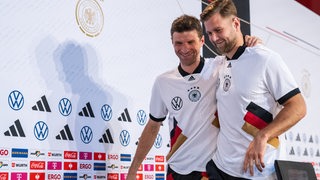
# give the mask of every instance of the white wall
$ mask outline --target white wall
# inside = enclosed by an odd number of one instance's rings
[[[280,53],[292,72],[296,80],[299,84],[307,104],[307,114],[305,118],[292,128],[282,137],[286,146],[282,151],[284,159],[312,162],[317,173],[320,174],[320,135],[319,131],[320,123],[319,119],[320,115],[319,106],[320,108],[320,86],[318,78],[320,77],[319,71],[320,63],[320,16],[295,1],[287,0],[283,0],[279,1],[275,0],[257,0],[250,1],[251,25],[251,33],[261,38],[267,46]]]

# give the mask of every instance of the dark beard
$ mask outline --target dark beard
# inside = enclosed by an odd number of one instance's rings
[[[214,45],[216,52],[221,55],[229,53],[236,45],[236,39],[234,39],[230,42],[225,44],[226,45],[222,47],[222,49],[217,47],[215,44],[216,43],[211,43]]]

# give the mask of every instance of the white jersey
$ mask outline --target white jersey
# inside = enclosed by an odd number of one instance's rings
[[[212,124],[215,118],[216,106],[216,91],[218,75],[218,68],[222,61],[217,59],[202,59],[198,67],[193,74],[188,74],[182,70],[180,66],[157,77],[152,90],[152,95],[150,105],[150,119],[157,121],[162,121],[166,118],[168,120],[171,139],[171,149],[167,157],[167,162],[171,169],[180,174],[188,174],[194,171],[204,172],[206,164],[211,158],[216,149],[216,140],[219,129]]]
[[[269,142],[264,157],[265,167],[262,173],[258,171],[255,166],[254,176],[251,177],[248,170],[245,174],[242,169],[246,151],[250,142],[258,131],[268,125],[279,111],[280,105],[293,96],[300,93],[297,84],[280,56],[274,52],[261,45],[251,47],[247,47],[239,58],[235,60],[224,60],[223,65],[219,73],[219,86],[217,90],[218,111],[220,124],[220,132],[217,143],[218,148],[213,159],[219,169],[232,176],[254,179],[265,178],[275,173],[274,164],[274,160],[278,158],[279,152],[279,141],[276,137]]]

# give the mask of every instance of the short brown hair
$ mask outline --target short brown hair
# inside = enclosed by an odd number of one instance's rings
[[[232,15],[237,16],[237,10],[235,5],[232,0],[213,0],[203,11],[200,15],[200,18],[202,22],[207,21],[210,17],[216,13],[218,13],[223,17],[227,17]]]
[[[172,37],[174,32],[178,32],[180,33],[182,32],[196,30],[200,39],[202,38],[203,34],[202,28],[201,26],[201,22],[196,17],[188,15],[182,15],[173,21],[171,28],[171,39]]]

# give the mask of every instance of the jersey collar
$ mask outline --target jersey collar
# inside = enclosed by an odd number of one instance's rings
[[[236,52],[231,59],[227,57],[226,56],[227,60],[236,60],[244,53],[246,46],[244,45],[239,47],[238,48]]]
[[[231,59],[227,57],[226,56],[227,60],[236,60],[242,55],[245,50],[246,46],[247,47],[244,43],[242,46],[238,47],[237,51],[236,52]],[[243,36],[243,42],[245,42],[245,36]]]
[[[200,62],[196,69],[195,69],[193,73],[190,73],[193,74],[200,73],[204,66],[204,61],[205,61],[203,57],[200,57]],[[183,70],[181,66],[181,64],[179,64],[178,69],[180,74],[184,77],[191,74],[189,74],[189,73]]]

